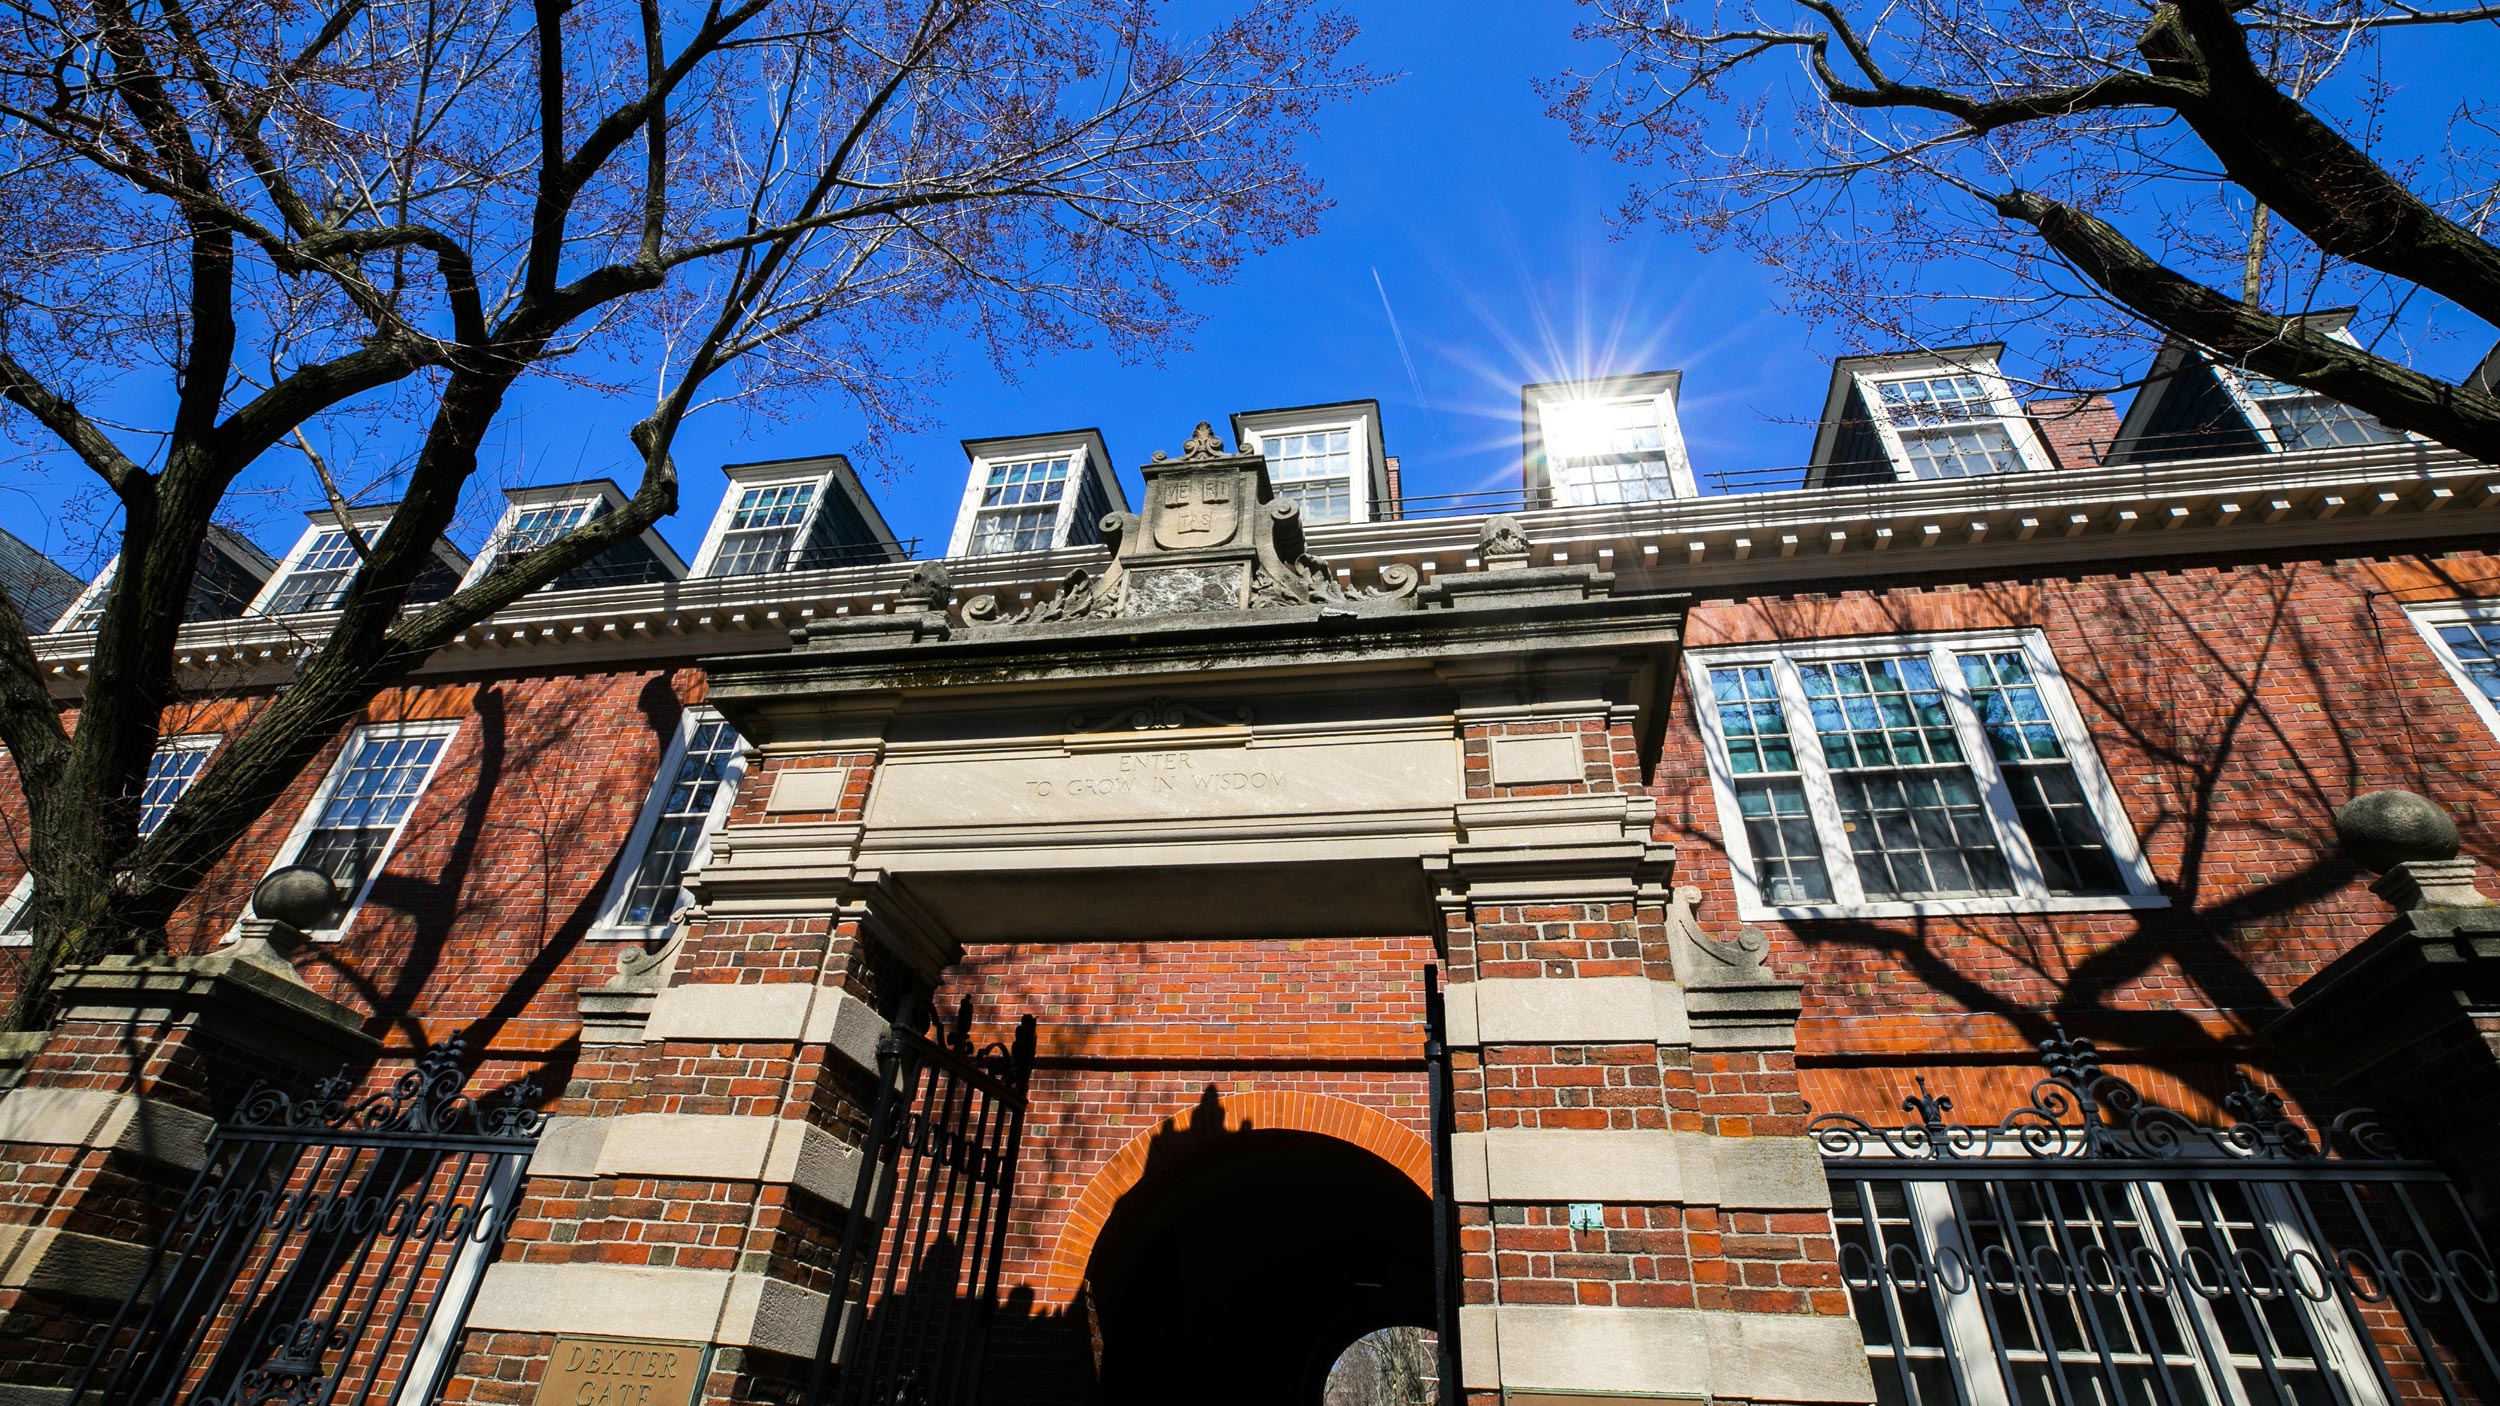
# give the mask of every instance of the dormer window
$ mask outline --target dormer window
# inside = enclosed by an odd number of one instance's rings
[[[186,604],[185,622],[235,618],[244,613],[276,567],[267,556],[241,537],[225,528],[211,526],[202,544],[199,561]],[[55,632],[91,631],[99,627],[109,601],[113,579],[120,561],[117,554],[78,596],[68,611],[52,627]]]
[[[1071,462],[1068,456],[989,465],[968,551],[972,555],[1046,550],[1052,547]]]
[[[826,456],[723,466],[731,484],[693,574],[706,577],[743,576],[900,560],[906,555],[859,484],[844,456]]]
[[[612,481],[596,481],[510,490],[507,511],[467,578],[479,580],[507,560],[545,547],[572,530],[622,508],[627,500]],[[612,544],[597,556],[563,573],[543,589],[561,591],[632,585],[677,579],[685,573],[682,561],[655,532],[648,531]]]
[[[1044,551],[1101,541],[1101,519],[1116,507],[1126,509],[1126,499],[1111,471],[1103,442],[1094,431],[1069,431],[1055,434],[964,442],[970,461],[966,489],[950,539],[950,556],[979,556]]]
[[[1296,504],[1303,521],[1312,525],[1373,521],[1389,496],[1379,431],[1380,417],[1376,401],[1358,401],[1243,413],[1231,417],[1235,436],[1244,452],[1257,451],[1264,456],[1275,498]]]
[[[1998,366],[1999,346],[1989,345],[1920,352],[1843,358],[1836,364],[1804,486],[1811,488],[1874,483],[1964,479],[2052,468],[2047,449]]]
[[[361,560],[352,540],[342,529],[320,530],[292,561],[276,591],[270,597],[263,613],[282,614],[331,609],[342,599]],[[377,527],[359,529],[371,533],[381,530]]]
[[[2238,378],[2260,426],[2281,451],[2315,450],[2399,442],[2406,437],[2369,415],[2308,389],[2241,372]]]
[[[1898,442],[1910,477],[1921,479],[1964,478],[2017,471],[2026,466],[2006,429],[1993,392],[1977,376],[1964,374],[1887,380],[1875,384],[1884,417]]]
[[[253,606],[259,614],[278,615],[335,609],[342,601],[363,565],[363,556],[331,512],[308,513],[309,526]],[[471,565],[467,558],[438,538],[432,555],[418,571],[409,591],[408,604],[422,604],[442,599],[456,589]],[[392,520],[387,510],[362,510],[352,521],[368,545],[377,543]]]
[[[1523,393],[1528,446],[1527,485],[1532,500],[1558,506],[1590,506],[1652,502],[1696,496],[1674,408],[1680,373],[1660,372],[1593,381],[1529,386]]]

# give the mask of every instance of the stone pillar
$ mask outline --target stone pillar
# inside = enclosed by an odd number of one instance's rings
[[[2289,1010],[2267,1029],[2268,1037],[2324,1080],[2342,1105],[2374,1107],[2401,1136],[2449,1170],[2489,1239],[2500,1240],[2500,906],[2478,889],[2476,861],[2461,857],[2454,824],[2429,801],[2405,792],[2376,792],[2356,799],[2337,814],[2339,836],[2356,863],[2381,874],[2371,890],[2397,909],[2397,917],[2295,989]]]
[[[63,1013],[39,1045],[27,1040],[15,1084],[0,1100],[0,1338],[0,1404],[30,1406],[63,1400],[120,1303],[140,1278],[148,1255],[203,1162],[211,1128],[260,1079],[296,1092],[345,1065],[367,1064],[378,1051],[356,1011],[311,991],[263,938],[255,935],[211,955],[164,959],[114,958],[61,971],[57,979]]]
[[[1759,933],[1735,944],[1710,941],[1691,920],[1695,891],[1668,892],[1673,849],[1650,839],[1654,803],[1640,792],[1633,707],[1618,698],[1624,676],[1581,659],[1570,676],[1504,664],[1458,674],[1469,798],[1460,806],[1461,840],[1440,872],[1456,1092],[1453,1184],[1462,1226],[1462,1379],[1472,1406],[1626,1402],[1667,1398],[1856,1403],[1874,1400],[1864,1347],[1840,1283],[1828,1196],[1793,1067],[1798,988],[1763,967]]]
[[[921,999],[953,955],[852,864],[876,742],[840,746],[789,744],[760,753],[702,874],[682,938],[659,954],[627,953],[613,982],[581,992],[584,1051],[531,1164],[518,1223],[501,1259],[483,1278],[447,1402],[531,1402],[560,1337],[585,1335],[688,1348],[704,1364],[691,1401],[786,1403],[803,1387],[830,1301],[828,1276],[853,1198],[886,1017]]]

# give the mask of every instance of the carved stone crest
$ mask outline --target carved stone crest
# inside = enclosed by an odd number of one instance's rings
[[[1216,470],[1198,473],[1182,473],[1166,476],[1157,484],[1150,509],[1155,545],[1169,552],[1220,546],[1233,542],[1241,523],[1237,473]]]
[[[1365,610],[1412,609],[1420,575],[1404,564],[1382,568],[1379,587],[1358,591],[1341,584],[1330,565],[1307,552],[1297,505],[1275,495],[1262,454],[1227,453],[1207,422],[1199,422],[1177,460],[1160,451],[1142,471],[1146,481],[1144,512],[1107,514],[1100,526],[1114,550],[1113,563],[1098,576],[1081,570],[1068,575],[1056,596],[1015,614],[1004,613],[994,595],[975,596],[963,609],[966,624],[993,625],[1160,616],[1323,603]]]

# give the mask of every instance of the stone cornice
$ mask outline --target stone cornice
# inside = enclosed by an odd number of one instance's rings
[[[2295,455],[2263,455],[1975,479],[1747,494],[1521,514],[1539,566],[1585,563],[1613,573],[1618,597],[1663,591],[1769,592],[1848,579],[1952,572],[1987,573],[2256,551],[2316,551],[2500,532],[2500,470],[2435,447],[2410,443]],[[815,621],[883,614],[909,574],[908,562],[764,576],[702,579],[533,596],[458,638],[422,669],[429,676],[632,665],[787,649],[791,630]],[[1388,565],[1415,566],[1424,578],[1475,571],[1481,517],[1451,517],[1310,528],[1309,547],[1347,581],[1369,583]],[[188,687],[241,689],[282,684],[298,655],[320,640],[330,615],[209,621],[184,628],[178,645]],[[948,563],[958,601],[989,592],[1010,603],[1044,596],[1073,569],[1101,570],[1107,553],[1094,547]],[[64,700],[76,693],[93,637],[79,632],[40,638],[36,651]]]

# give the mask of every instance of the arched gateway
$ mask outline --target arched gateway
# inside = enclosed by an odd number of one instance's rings
[[[818,1356],[848,1370],[825,1305],[906,1290],[827,1281],[855,1188],[883,1030],[930,1001],[1040,1022],[1013,1199],[998,1246],[985,1401],[1316,1401],[1331,1358],[1379,1326],[1440,1323],[1467,1395],[1598,1400],[1711,1395],[1790,1402],[1871,1400],[1864,1347],[1836,1282],[1825,1181],[1804,1131],[1790,1054],[1798,996],[1747,950],[1700,936],[1644,793],[1683,604],[1678,596],[1613,597],[1608,572],[1493,520],[1453,572],[1318,561],[1256,455],[1227,454],[1203,426],[1184,457],[1147,465],[1144,513],[1106,518],[1114,558],[1029,607],[956,588],[930,567],[883,613],[806,622],[789,652],[711,661],[711,701],[761,753],[703,873],[691,931],[665,964],[584,998],[598,1012],[576,1087],[623,1091],[542,1153],[532,1175],[648,1176],[666,1198],[597,1208],[558,1245],[527,1215],[469,1317],[472,1335],[526,1354],[560,1334],[605,1333],[712,1344],[708,1400],[789,1400]],[[1422,989],[1429,965],[1449,984],[1448,1166],[1435,1175]],[[743,1238],[675,1229],[668,1214],[710,1187]],[[905,1122],[921,1151],[953,1147],[937,1119]],[[1436,1215],[1447,1227],[1448,1301],[1435,1289]]]

